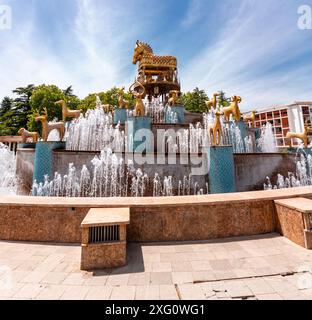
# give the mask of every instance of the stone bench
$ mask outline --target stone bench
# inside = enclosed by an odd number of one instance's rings
[[[312,249],[312,200],[305,198],[294,198],[290,199],[278,200],[275,201],[277,216],[277,225],[278,229],[281,234],[297,244],[308,249]]]
[[[120,267],[126,265],[126,227],[130,222],[130,208],[91,208],[81,225],[82,229],[82,241],[81,264],[81,270],[92,270],[109,268]]]

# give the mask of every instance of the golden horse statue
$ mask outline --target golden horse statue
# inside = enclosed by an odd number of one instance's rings
[[[62,119],[65,123],[66,119],[67,118],[79,118],[81,114],[81,110],[72,110],[68,109],[67,104],[64,100],[60,100],[54,103],[61,106],[62,108]]]
[[[180,91],[176,90],[172,90],[168,93],[171,95],[171,98],[168,100],[169,106],[173,106],[177,105]]]
[[[232,104],[228,107],[224,107],[222,108],[225,121],[228,122],[230,119],[230,115],[232,114],[234,118],[235,121],[237,122],[241,120],[241,115],[239,107],[239,105],[237,104],[241,103],[242,100],[240,96],[236,96],[236,95],[231,98]]]
[[[220,118],[221,118],[221,114],[220,112],[216,112],[215,115],[215,122],[208,125],[208,133],[210,138],[212,138],[212,145],[214,146],[218,146],[221,144],[222,126]]]
[[[306,121],[304,128],[304,132],[300,133],[290,132],[287,133],[286,138],[287,140],[288,138],[290,142],[289,146],[291,147],[293,146],[292,141],[293,138],[296,138],[302,141],[304,145],[305,148],[309,147],[308,146],[308,136],[311,135],[312,131],[312,127],[311,129]]]
[[[136,82],[131,85],[129,89],[129,90],[136,99],[135,108],[135,116],[137,117],[141,116],[145,116],[145,107],[142,99],[145,97],[146,91],[144,87],[141,83],[136,81]],[[140,92],[136,90],[140,87],[142,91]]]
[[[133,59],[133,63],[135,66],[139,60],[140,62],[140,68],[166,67],[176,69],[177,67],[177,61],[176,57],[172,56],[158,56],[153,53],[153,50],[149,44],[138,41],[137,40],[136,45],[134,51]]]
[[[210,108],[216,109],[217,105],[217,97],[221,96],[220,95],[220,93],[215,93],[213,94],[213,98],[211,101],[208,97],[208,99],[205,103],[208,111],[209,110],[212,109]]]
[[[248,123],[251,122],[252,124],[252,128],[255,128],[255,123],[256,115],[257,111],[252,111],[249,115],[245,115],[243,118],[244,122]]]
[[[48,123],[48,113],[46,108],[44,108],[44,115],[40,116],[38,112],[37,115],[35,119],[36,122],[41,122],[42,124],[42,138],[44,142],[46,142],[48,138],[49,134],[52,130],[58,130],[60,135],[60,141],[62,141],[64,137],[65,133],[65,126],[63,120],[62,122]]]
[[[22,142],[25,143],[26,143],[28,138],[31,138],[32,140],[32,142],[37,142],[39,140],[39,136],[38,132],[30,132],[24,128],[20,128],[22,129],[19,129],[18,134],[21,135],[22,139]]]

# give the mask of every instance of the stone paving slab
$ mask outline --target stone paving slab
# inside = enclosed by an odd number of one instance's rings
[[[73,299],[102,300],[116,299],[125,300],[129,299],[170,300],[186,299],[193,300],[239,299],[248,300],[281,300],[312,299],[312,252],[298,246],[275,233],[261,236],[232,238],[210,241],[154,243],[141,244],[131,243],[128,247],[128,264],[122,268],[92,272],[80,272],[80,246],[13,242],[0,241],[0,300],[9,299],[69,300]]]

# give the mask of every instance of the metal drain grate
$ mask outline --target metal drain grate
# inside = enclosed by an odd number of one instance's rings
[[[114,226],[106,226],[90,227],[89,230],[89,243],[103,243],[107,242],[120,241],[120,228],[119,224]]]

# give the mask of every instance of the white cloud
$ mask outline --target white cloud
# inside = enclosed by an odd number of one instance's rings
[[[308,99],[311,91],[311,82],[305,81],[311,74],[311,68],[303,67],[298,70],[289,68],[285,70],[274,71],[270,69],[305,52],[308,48],[305,44],[307,34],[300,34],[296,28],[296,20],[292,20],[292,14],[290,7],[264,2],[248,0],[242,2],[235,15],[231,17],[233,12],[229,12],[228,17],[221,29],[219,36],[214,45],[203,48],[181,73],[183,88],[189,90],[197,86],[203,88],[210,93],[221,89],[232,95],[237,94],[242,95],[243,99],[242,107],[246,109],[279,103],[286,103],[298,99]]]

